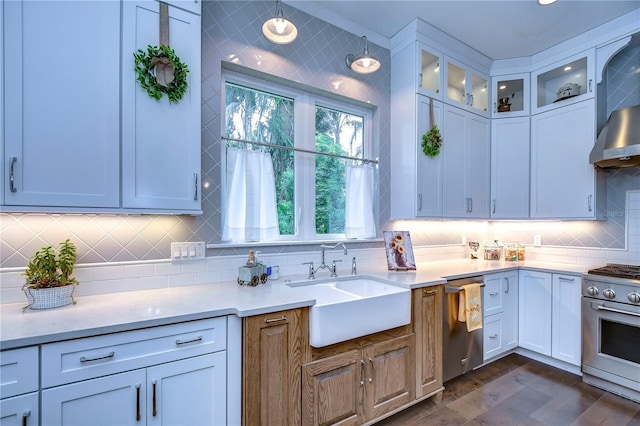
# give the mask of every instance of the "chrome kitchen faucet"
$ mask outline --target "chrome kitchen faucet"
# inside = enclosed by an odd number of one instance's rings
[[[336,263],[343,260],[332,260],[331,267],[325,263],[325,249],[334,249],[338,247],[338,246],[342,246],[344,254],[345,255],[349,254],[345,243],[339,242],[332,246],[327,244],[323,242],[320,246],[321,250],[321,264],[316,268],[314,268],[313,262],[304,262],[303,264],[309,264],[309,272],[308,279],[315,279],[315,273],[322,269],[329,269],[331,272],[331,277],[337,277],[337,267]]]

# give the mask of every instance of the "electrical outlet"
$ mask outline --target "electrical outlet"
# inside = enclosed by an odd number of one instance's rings
[[[537,235],[534,235],[533,239],[534,243],[534,246],[541,246],[541,236]]]
[[[171,257],[172,261],[194,260],[201,259],[205,258],[205,242],[171,242]]]

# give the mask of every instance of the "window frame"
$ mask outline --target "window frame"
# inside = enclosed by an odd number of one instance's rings
[[[283,81],[276,82],[223,69],[221,89],[221,132],[224,133],[225,111],[225,92],[227,83],[243,86],[248,89],[265,92],[280,97],[292,99],[294,103],[294,147],[315,151],[315,116],[317,106],[363,117],[363,158],[376,158],[373,130],[374,107],[368,108],[356,104],[361,102],[345,97],[329,93],[323,95],[322,90],[306,87],[294,82]],[[316,209],[315,200],[315,158],[316,154],[294,152],[294,235],[281,235],[276,240],[251,242],[252,245],[285,242],[295,242],[333,240],[346,240],[345,234],[316,234],[315,213]],[[227,205],[226,158],[226,143],[222,140],[220,145],[221,155],[221,231],[226,218]],[[374,193],[374,207],[377,211],[379,194],[377,182]],[[248,242],[224,242],[221,244],[248,244]],[[378,211],[373,213],[378,221]]]

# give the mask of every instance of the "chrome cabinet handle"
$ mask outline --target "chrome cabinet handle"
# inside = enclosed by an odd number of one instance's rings
[[[421,211],[422,209],[422,194],[418,194],[418,211]]]
[[[418,87],[421,88],[423,83],[423,75],[424,74],[420,73],[418,75]]]
[[[496,201],[494,198],[492,201],[492,213],[495,214],[496,212]]]
[[[469,199],[469,213],[472,213],[473,208],[473,204],[472,197],[467,198]]]
[[[284,321],[288,318],[284,315],[281,316],[281,317],[270,319],[271,318],[265,319],[265,323],[272,323],[277,322]]]
[[[112,351],[108,353],[108,354],[91,358],[83,357],[85,356],[80,357],[80,362],[82,363],[95,361],[104,359],[113,358],[116,352]]]
[[[589,92],[592,92],[592,79],[589,79],[588,88],[589,86]]]
[[[592,200],[593,196],[591,193],[588,197],[588,210],[589,212],[593,211],[592,206]]]
[[[473,106],[474,100],[474,96],[473,94],[469,94],[470,103],[468,104],[471,106]]]
[[[141,386],[140,384],[136,384],[136,421],[140,421],[141,419],[140,391]]]
[[[366,367],[365,366],[365,362],[362,358],[360,362],[361,364],[361,378],[360,385],[363,386],[364,386],[365,382],[366,370],[365,372]]]
[[[437,294],[438,290],[437,289],[433,290],[428,290],[424,289],[423,291],[423,295],[430,295]]]
[[[490,335],[489,338],[492,339],[496,339],[498,336],[498,334],[492,334],[494,335]]]
[[[22,417],[22,426],[27,426],[27,420],[29,416],[30,418],[31,412],[30,410],[29,410],[27,410],[23,412]]]
[[[491,296],[496,296],[500,293],[498,292],[492,292],[488,294]]]
[[[494,104],[494,112],[493,110],[494,113],[497,112],[497,105],[495,101]]]
[[[559,280],[567,281],[572,282],[576,281],[575,280],[575,278],[569,278],[562,276],[558,276]]]
[[[199,192],[198,189],[198,173],[194,173],[194,201],[197,201],[198,199]]]
[[[152,383],[152,416],[155,417],[157,416],[156,391],[157,380],[153,380]]]
[[[200,335],[193,339],[187,340],[176,340],[175,344],[178,345],[184,345],[186,344],[199,342],[203,340],[203,337]]]
[[[509,293],[510,289],[510,282],[509,277],[505,277],[504,280],[505,278],[507,285],[507,289],[506,287],[505,293]]]
[[[9,163],[10,162],[9,166],[10,171],[9,172],[9,182],[10,192],[14,193],[17,192],[17,188],[15,185],[15,170],[14,168],[17,161],[17,157],[10,157]]]
[[[369,383],[373,383],[373,379],[375,374],[374,371],[374,360],[370,357],[367,359],[370,361],[371,365],[371,377],[369,379]]]

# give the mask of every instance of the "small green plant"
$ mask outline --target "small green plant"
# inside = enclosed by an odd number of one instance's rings
[[[59,287],[79,283],[72,275],[76,259],[76,246],[68,239],[61,243],[57,251],[51,246],[44,247],[35,253],[29,262],[25,272],[26,280],[25,287],[34,289],[43,288]]]
[[[149,96],[157,100],[162,98],[163,93],[166,93],[171,103],[176,103],[181,100],[187,90],[188,84],[187,80],[188,66],[182,62],[173,49],[166,45],[154,46],[149,45],[146,54],[142,49],[138,49],[136,53],[133,54],[135,62],[135,70],[138,81],[143,89],[147,92]],[[174,68],[174,80],[166,86],[158,84],[155,74],[155,65],[154,58],[166,58]]]

